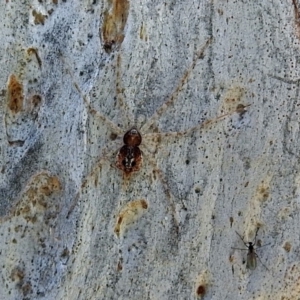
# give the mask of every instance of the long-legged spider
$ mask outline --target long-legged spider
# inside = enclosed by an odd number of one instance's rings
[[[132,125],[133,116],[128,116],[129,110],[122,96],[123,89],[121,88],[119,67],[121,63],[121,56],[117,52],[116,63],[116,86],[117,102],[120,108],[128,112],[121,117],[127,119],[126,123],[127,128],[121,129],[120,127],[94,108],[87,97],[76,82],[68,67],[68,70],[77,91],[81,96],[90,114],[99,119],[109,127],[112,131],[111,138],[112,141],[103,149],[101,154],[91,171],[84,178],[68,215],[71,213],[79,198],[81,191],[87,184],[91,177],[95,176],[99,167],[107,160],[111,161],[111,153],[113,153],[114,160],[111,164],[123,172],[124,181],[130,181],[133,174],[138,174],[143,165],[143,155],[148,164],[152,166],[152,173],[157,175],[161,182],[169,203],[175,225],[178,231],[180,222],[176,213],[176,209],[173,195],[170,190],[167,178],[158,166],[154,157],[157,151],[158,144],[166,138],[184,136],[208,126],[222,119],[231,114],[236,112],[242,115],[245,111],[245,106],[241,103],[234,111],[223,114],[213,119],[208,120],[180,132],[161,132],[156,128],[155,123],[163,114],[175,101],[184,85],[186,83],[198,60],[204,58],[205,51],[211,43],[211,39],[208,39],[200,50],[195,56],[190,66],[186,69],[177,86],[173,92],[168,98],[139,129],[136,121]],[[123,136],[123,145],[116,145],[117,137]],[[150,151],[147,146],[152,144],[156,143],[154,151]],[[63,62],[67,65],[64,58]]]

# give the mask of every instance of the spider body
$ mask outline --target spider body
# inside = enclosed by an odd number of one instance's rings
[[[142,137],[136,127],[132,127],[131,129],[124,134],[123,140],[124,144],[118,152],[116,159],[116,167],[121,170],[127,175],[133,172],[139,171],[141,167],[143,158],[142,153],[139,147],[142,141]]]

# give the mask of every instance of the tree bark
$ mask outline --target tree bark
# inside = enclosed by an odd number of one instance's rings
[[[300,27],[297,1],[140,1],[115,0],[95,1],[54,1],[3,1],[0,5],[1,113],[0,147],[1,153],[0,180],[1,299],[254,299],[296,299],[300,298],[299,281],[299,202],[300,186],[299,163],[299,75],[298,68]],[[141,166],[134,153],[135,172],[120,170],[126,157],[116,163],[117,151],[124,145],[123,134],[134,127],[142,136],[142,145],[133,145],[143,152]],[[247,242],[255,242],[257,266],[253,271],[246,268],[247,249],[238,234]]]

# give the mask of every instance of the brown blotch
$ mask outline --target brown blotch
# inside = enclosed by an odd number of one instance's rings
[[[10,277],[13,282],[17,282],[17,283],[23,280],[25,276],[24,272],[21,268],[17,267],[15,267],[11,272],[11,273]]]
[[[283,244],[283,248],[286,252],[290,252],[291,251],[291,247],[292,247],[290,243],[291,242],[285,242],[284,246]]]
[[[32,11],[32,15],[34,18],[34,24],[37,25],[41,24],[44,25],[45,21],[45,20],[47,16],[44,15],[40,13],[35,10]]]
[[[266,201],[269,196],[269,187],[264,186],[260,186],[258,190],[259,193],[261,197],[260,196],[261,200],[262,201]]]
[[[207,293],[207,289],[210,284],[210,272],[209,274],[208,270],[204,270],[198,277],[198,278],[196,281],[195,291],[195,295],[200,298],[201,298]]]
[[[40,95],[33,95],[30,100],[31,104],[32,110],[40,106],[42,99]]]
[[[62,253],[61,256],[63,258],[65,258],[70,256],[70,252],[68,248],[65,248]]]
[[[8,108],[14,113],[19,113],[23,108],[24,95],[23,92],[23,85],[17,78],[13,73],[9,78],[9,80],[7,86],[7,100]]]
[[[206,287],[203,285],[199,285],[196,290],[196,292],[197,296],[201,296],[201,297],[205,295],[206,293]]]
[[[22,291],[24,296],[28,295],[28,294],[32,293],[32,287],[31,283],[28,282],[22,286]]]
[[[118,135],[115,133],[111,133],[110,135],[110,139],[113,141],[117,139]]]
[[[300,14],[297,2],[296,0],[292,0],[294,8],[294,17],[295,31],[297,38],[300,39]]]
[[[104,20],[101,33],[103,41],[103,45],[104,49],[108,53],[112,51],[114,47],[119,46],[123,42],[124,38],[124,29],[127,21],[129,9],[129,0],[112,0],[110,8],[104,13]]]
[[[241,116],[247,112],[247,106],[248,108],[251,104],[244,105],[242,104],[238,104],[236,108],[236,112]]]
[[[40,191],[40,193],[46,195],[44,196],[49,196],[54,192],[61,190],[61,185],[59,179],[55,176],[51,176],[53,177],[48,177],[45,184],[41,186]]]
[[[115,224],[114,231],[115,233],[118,237],[123,236],[124,233],[130,226],[132,224],[140,218],[141,218],[144,213],[148,208],[148,204],[146,200],[145,199],[141,199],[139,200],[132,201],[128,203],[127,203],[125,207],[121,210],[117,217],[116,226]]]
[[[234,86],[229,87],[224,96],[222,106],[220,107],[220,111],[223,112],[227,113],[231,113],[235,112],[241,114],[239,115],[243,115],[247,110],[245,109],[250,105],[246,104],[247,105],[242,104],[246,92],[244,88],[240,86],[236,85],[232,85]]]
[[[21,199],[19,203],[16,204],[11,212],[11,216],[21,216],[27,221],[35,224],[38,220],[37,216],[42,216],[49,209],[51,213],[55,214],[59,212],[59,207],[52,202],[47,198],[52,194],[61,190],[61,184],[57,176],[52,176],[48,173],[42,171],[41,173],[34,175],[26,187]]]
[[[148,204],[144,199],[142,200],[141,201],[141,205],[143,209],[148,209]]]

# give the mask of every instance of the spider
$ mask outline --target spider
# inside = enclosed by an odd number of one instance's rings
[[[134,174],[138,174],[143,167],[144,157],[145,155],[148,164],[152,165],[153,171],[161,181],[171,209],[177,233],[179,230],[179,221],[176,213],[174,197],[170,190],[166,177],[159,167],[153,157],[155,153],[150,151],[147,146],[147,142],[152,141],[159,143],[163,138],[170,137],[176,137],[185,136],[195,131],[203,128],[219,121],[231,114],[236,112],[241,116],[245,113],[247,105],[239,104],[235,111],[221,115],[213,119],[207,120],[195,126],[179,132],[158,132],[158,129],[153,130],[154,124],[163,114],[176,100],[182,88],[187,81],[196,64],[199,59],[203,59],[206,50],[211,43],[211,39],[208,39],[196,55],[191,64],[184,72],[177,86],[168,98],[140,128],[135,124],[130,127],[124,132],[120,127],[110,120],[100,112],[94,109],[87,96],[81,90],[79,86],[74,79],[70,69],[67,70],[77,91],[81,96],[90,114],[106,123],[113,133],[111,137],[114,146],[108,145],[103,149],[100,157],[90,173],[83,179],[81,186],[69,211],[68,216],[69,216],[76,204],[80,195],[81,190],[85,187],[91,177],[96,175],[98,169],[104,162],[113,160],[109,156],[114,153],[114,160],[110,165],[120,170],[123,174],[123,179],[129,181]],[[121,57],[117,52],[116,63],[116,72],[117,82],[116,87],[117,101],[119,105],[128,111],[126,103],[121,95],[122,91],[120,84],[120,74],[117,67],[121,64]],[[119,136],[123,136],[123,146],[116,146],[116,141]],[[62,57],[63,63],[67,65],[66,60]],[[130,117],[124,116],[128,118],[130,124]],[[143,150],[139,149],[143,146]]]

